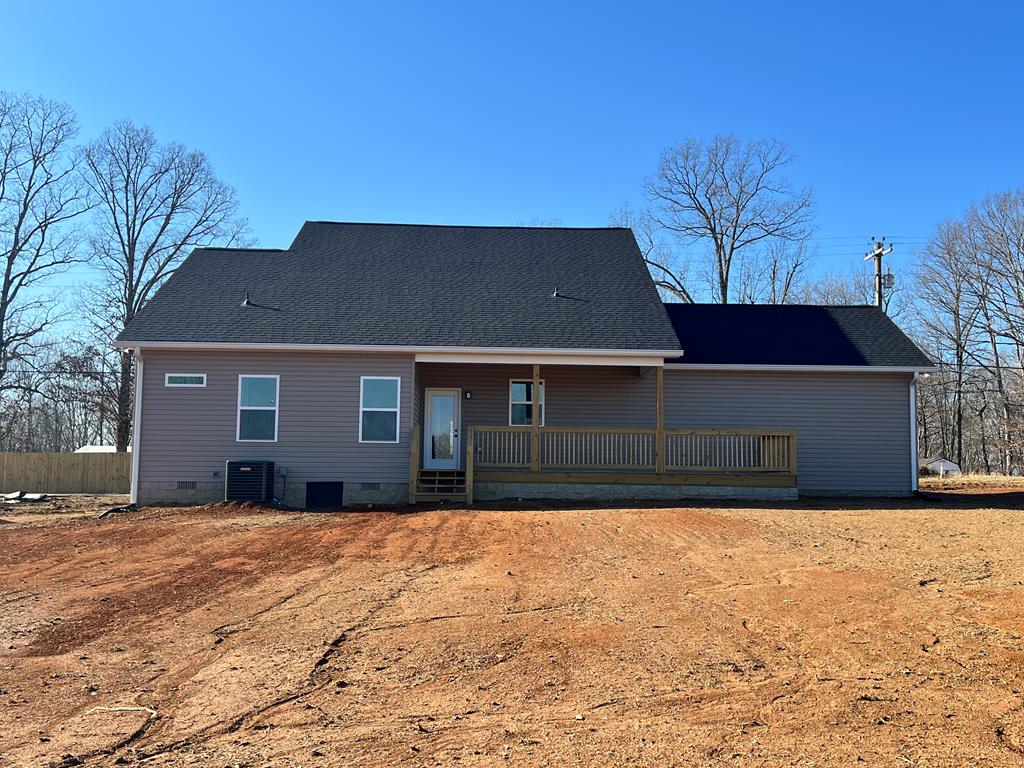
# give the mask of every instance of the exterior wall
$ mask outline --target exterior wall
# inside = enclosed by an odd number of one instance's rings
[[[545,424],[550,426],[656,427],[656,378],[653,370],[626,366],[541,366],[541,377],[545,384],[546,405]],[[487,365],[422,363],[417,365],[418,386],[422,389],[433,387],[458,387],[473,394],[470,400],[462,400],[461,435],[471,426],[504,426],[509,424],[509,379],[532,379],[532,365]]]
[[[803,493],[906,494],[911,493],[910,374],[779,373],[703,372],[666,369],[665,375],[665,419],[667,428],[776,428],[797,430],[799,492]]]
[[[461,435],[471,426],[508,425],[509,379],[531,379],[530,365],[416,364],[412,355],[361,353],[284,353],[152,351],[145,353],[139,480],[139,502],[201,503],[222,498],[226,459],[271,460],[288,469],[286,484],[278,477],[276,493],[289,505],[303,506],[306,481],[344,481],[344,503],[403,503],[408,497],[409,436],[414,417],[422,423],[424,387],[457,387],[473,396],[462,400]],[[668,369],[665,373],[666,428],[794,428],[798,434],[798,482],[801,493],[905,494],[911,491],[909,375],[884,374],[695,372]],[[655,427],[656,419],[656,379],[653,370],[633,367],[543,366],[547,426]],[[238,377],[242,373],[280,375],[278,443],[240,443],[235,441]],[[359,377],[368,375],[401,376],[400,442],[394,445],[358,444]],[[166,388],[165,373],[206,373],[206,388]],[[585,491],[559,486],[559,495],[568,497]],[[672,488],[670,493],[692,497],[693,489]],[[495,488],[495,495],[518,496],[512,489]],[[196,489],[178,489],[180,481],[195,482]]]
[[[407,501],[409,440],[413,414],[414,358],[410,355],[347,353],[288,353],[145,351],[139,477],[139,502],[201,503],[223,498],[226,460],[271,460],[287,468],[287,481],[277,478],[276,491],[288,505],[304,506],[306,481],[343,481],[345,503],[390,503]],[[243,374],[275,374],[280,376],[278,441],[273,443],[236,442],[238,375]],[[399,444],[359,444],[360,375],[400,376]],[[206,373],[206,388],[165,388],[165,373]],[[195,481],[196,490],[178,490],[179,481]],[[379,489],[363,489],[362,483],[381,484]]]

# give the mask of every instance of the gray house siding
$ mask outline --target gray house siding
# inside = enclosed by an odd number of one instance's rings
[[[665,372],[665,416],[667,428],[789,428],[798,432],[798,484],[802,493],[907,494],[911,489],[909,375],[865,373],[769,373],[669,371]],[[541,366],[547,400],[546,424],[552,426],[595,426],[654,427],[656,423],[656,384],[653,370],[630,367]],[[418,381],[421,387],[459,387],[472,393],[472,399],[462,401],[461,434],[470,426],[508,425],[509,379],[531,379],[532,367],[511,365],[418,364]]]
[[[545,365],[540,369],[547,399],[545,425],[568,427],[633,427],[654,428],[656,424],[656,383],[654,370],[634,367],[568,366]],[[459,388],[472,394],[471,399],[461,401],[461,434],[466,435],[470,426],[504,426],[509,424],[509,388],[511,379],[532,380],[532,365],[491,365],[422,363],[417,365],[417,377],[421,388]],[[460,467],[465,463],[464,442],[460,451]]]
[[[226,460],[271,460],[288,469],[286,484],[278,477],[277,494],[284,494],[289,504],[303,505],[306,481],[344,481],[345,503],[402,500],[407,499],[409,438],[413,417],[414,361],[412,355],[357,353],[288,353],[149,351],[144,354],[144,386],[140,435],[139,502],[200,502],[223,498],[223,473]],[[278,441],[271,443],[236,442],[238,374],[273,374],[280,375]],[[359,444],[360,376],[401,376],[399,442],[395,444]],[[205,388],[165,388],[165,373],[205,373],[208,380]],[[178,483],[196,483],[196,490],[180,490]],[[362,489],[363,484],[380,484],[380,489]]]
[[[845,373],[784,373],[708,372],[665,370],[665,416],[667,428],[790,428],[798,432],[798,485],[801,493],[906,494],[911,492],[911,467],[909,374]]]
[[[461,401],[461,435],[471,426],[508,425],[509,380],[532,378],[531,365],[415,363],[412,355],[369,353],[287,353],[151,351],[145,353],[139,477],[139,502],[201,502],[222,498],[224,462],[229,459],[272,460],[288,468],[286,484],[278,477],[277,493],[296,506],[304,504],[306,481],[343,481],[346,503],[401,502],[408,497],[409,440],[412,423],[424,420],[423,389],[450,386],[473,396]],[[794,428],[798,434],[798,480],[801,493],[844,492],[902,494],[911,491],[909,375],[884,374],[699,372],[668,369],[665,373],[666,426],[670,428]],[[544,365],[540,371],[546,387],[546,425],[553,426],[655,427],[656,423],[656,375],[650,368]],[[280,375],[278,442],[274,443],[240,443],[236,441],[238,377],[242,373]],[[400,441],[395,445],[359,444],[359,376],[401,376]],[[208,380],[205,388],[165,388],[165,373],[205,373]]]

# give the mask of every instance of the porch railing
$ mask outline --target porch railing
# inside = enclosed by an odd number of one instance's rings
[[[731,430],[666,430],[666,467],[667,471],[692,472],[723,472],[727,473],[744,472],[769,472],[790,473],[795,467],[795,433],[783,431]]]
[[[658,468],[659,432],[654,428],[539,427],[539,440],[534,441],[532,427],[493,426],[470,428],[467,456],[477,470],[539,471],[603,471],[656,472]],[[796,432],[781,430],[709,429],[665,429],[663,435],[664,471],[670,473],[707,473],[796,474]],[[534,463],[534,450],[539,451],[539,462]]]

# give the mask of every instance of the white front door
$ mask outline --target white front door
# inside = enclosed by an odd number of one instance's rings
[[[460,453],[460,419],[461,389],[439,389],[427,388],[425,392],[425,424],[423,444],[423,468],[428,469],[458,469]]]

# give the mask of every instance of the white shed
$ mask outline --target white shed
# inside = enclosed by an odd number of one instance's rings
[[[962,473],[960,466],[954,462],[944,458],[936,457],[937,458],[924,459],[921,463],[922,468],[931,474],[939,475],[941,477],[948,475],[958,475]]]

